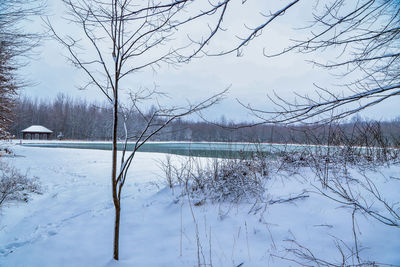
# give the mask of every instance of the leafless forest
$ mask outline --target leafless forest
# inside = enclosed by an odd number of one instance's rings
[[[222,114],[218,121],[208,122],[201,120],[176,120],[151,139],[155,141],[218,141],[251,142],[296,143],[329,144],[328,131],[337,131],[354,140],[356,136],[363,136],[367,132],[374,132],[385,138],[381,141],[396,147],[400,144],[400,119],[389,121],[372,121],[358,117],[354,117],[343,123],[288,126],[266,124],[248,127],[252,123],[236,123],[226,120]],[[17,137],[21,137],[21,130],[32,125],[44,125],[55,132],[53,139],[61,132],[64,139],[83,140],[110,140],[112,136],[110,129],[112,121],[112,107],[106,103],[97,103],[74,99],[64,95],[59,95],[56,99],[49,101],[40,101],[22,97],[17,103],[14,113],[16,117],[11,129],[11,134]],[[130,132],[134,132],[136,128],[140,129],[145,122],[139,113],[131,112],[126,123]],[[118,129],[119,137],[123,138],[124,133],[123,124]],[[338,145],[346,142],[337,140]],[[366,142],[359,141],[360,145]],[[147,112],[151,114],[151,109]]]

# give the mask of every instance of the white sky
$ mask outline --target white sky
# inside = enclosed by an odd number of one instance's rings
[[[142,72],[131,77],[130,83],[132,90],[142,87],[151,87],[155,84],[164,92],[169,94],[171,104],[183,104],[187,101],[195,102],[230,86],[229,94],[223,102],[206,113],[210,120],[218,119],[223,115],[229,120],[241,121],[254,119],[246,110],[237,103],[236,99],[262,109],[273,109],[272,105],[267,99],[267,94],[272,94],[274,89],[281,96],[288,99],[293,99],[293,92],[312,95],[315,90],[314,83],[330,89],[333,85],[339,83],[338,79],[330,74],[325,70],[314,67],[305,60],[325,55],[308,54],[308,55],[292,53],[276,58],[267,58],[263,56],[263,49],[273,52],[277,52],[289,44],[289,39],[301,36],[302,32],[292,29],[306,25],[311,18],[310,0],[294,7],[263,31],[262,35],[253,41],[244,51],[244,56],[237,58],[235,54],[219,57],[207,57],[193,60],[190,64],[182,65],[179,69],[174,69],[164,66],[155,73],[150,69],[146,69]],[[35,86],[28,87],[23,91],[25,95],[40,99],[51,99],[60,93],[79,98],[84,98],[91,100],[104,101],[105,97],[97,90],[93,88],[84,91],[76,89],[86,80],[84,74],[66,62],[67,53],[55,41],[46,40],[40,49],[41,54],[34,59],[29,66],[24,69],[24,75],[36,82]],[[210,50],[219,47],[227,47],[238,41],[233,34],[243,35],[244,24],[249,25],[255,25],[263,19],[259,14],[260,10],[265,13],[285,5],[288,1],[257,1],[248,0],[245,8],[240,4],[231,8],[224,22],[224,27],[230,30],[211,42]],[[392,98],[384,103],[367,110],[361,115],[376,119],[390,119],[399,115],[395,108],[400,104],[399,98]],[[58,31],[71,30],[71,26],[61,19],[64,14],[61,1],[55,0],[49,0],[48,13],[52,15],[50,19]],[[42,30],[43,23],[37,22],[27,26],[38,31]]]

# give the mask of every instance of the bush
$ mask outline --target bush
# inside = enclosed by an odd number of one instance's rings
[[[184,185],[183,195],[188,194],[200,203],[206,199],[219,202],[221,201],[240,202],[246,201],[263,200],[265,191],[263,181],[268,175],[267,165],[265,159],[255,158],[248,160],[224,159],[208,161],[205,166],[200,163],[201,159],[190,158],[178,167],[172,166],[171,160],[167,158],[167,161],[162,164],[162,168],[165,173],[168,185],[172,188],[176,184]]]
[[[14,167],[10,165],[0,161],[0,206],[5,203],[9,201],[23,201],[28,202],[30,194],[34,193],[39,194],[41,193],[41,188],[39,183],[37,179],[32,179],[28,178],[26,174],[22,174]]]

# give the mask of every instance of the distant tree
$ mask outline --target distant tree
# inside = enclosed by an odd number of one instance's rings
[[[43,6],[41,0],[2,0],[0,6],[0,140],[9,137],[8,129],[12,119],[12,110],[17,92],[17,89],[25,85],[25,81],[16,74],[17,69],[27,63],[22,58],[27,55],[32,49],[38,45],[39,37],[37,34],[26,33],[21,26],[21,22],[41,13],[43,10]]]
[[[4,41],[1,41],[0,44],[0,139],[5,139],[9,137],[8,128],[11,122],[12,109],[16,92],[16,86],[13,82],[13,72],[16,69],[12,67],[9,62],[10,60],[10,56],[7,50],[8,50]]]

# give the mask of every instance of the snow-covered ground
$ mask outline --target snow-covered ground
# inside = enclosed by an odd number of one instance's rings
[[[16,145],[12,148],[18,156],[2,158],[32,176],[38,177],[43,187],[43,195],[33,195],[29,203],[10,203],[2,208],[0,218],[0,266],[141,266],[168,266],[179,267],[206,266],[222,267],[247,266],[299,266],[280,257],[294,257],[286,250],[295,246],[286,240],[294,240],[312,251],[316,257],[332,260],[342,260],[336,245],[341,239],[350,249],[354,246],[353,237],[351,210],[342,208],[339,204],[317,194],[307,193],[310,197],[289,203],[256,205],[261,209],[255,209],[252,204],[208,203],[198,206],[189,205],[187,198],[179,199],[166,186],[156,160],[166,159],[164,154],[138,153],[125,186],[121,221],[120,262],[112,261],[112,249],[114,212],[111,197],[110,169],[111,151],[23,147]],[[386,226],[367,216],[358,216],[356,221],[358,238],[364,248],[361,252],[362,258],[386,263],[400,264],[400,229]],[[269,179],[267,183],[267,193],[272,200],[300,193],[305,189],[311,189],[310,184],[294,176]],[[385,180],[380,183],[389,198],[396,199],[400,190]],[[385,176],[399,177],[400,167],[394,166],[389,169],[381,169]],[[306,173],[302,176],[312,179],[312,174]]]

